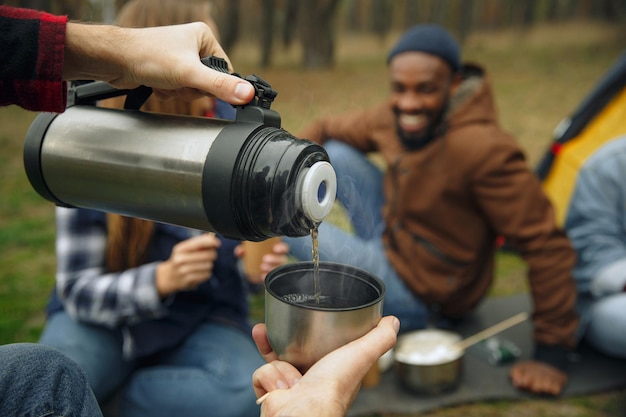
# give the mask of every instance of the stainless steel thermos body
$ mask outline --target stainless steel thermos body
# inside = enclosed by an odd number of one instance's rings
[[[335,198],[336,180],[334,171],[323,148],[312,142],[295,138],[283,129],[253,122],[233,121],[100,108],[89,105],[75,105],[60,114],[41,113],[34,121],[27,134],[24,151],[24,162],[27,175],[35,190],[45,198],[61,206],[89,208],[210,231],[216,231],[228,237],[259,241],[271,236],[302,236],[310,233],[310,229],[323,220],[330,210]]]

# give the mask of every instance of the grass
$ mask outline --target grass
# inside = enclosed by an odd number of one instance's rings
[[[0,267],[0,343],[37,340],[44,321],[43,308],[54,282],[54,209],[52,205],[45,202],[31,188],[24,171],[22,161],[22,145],[28,126],[36,114],[13,107],[0,110],[0,145],[3,151],[0,157],[0,196]]]
[[[518,138],[528,157],[529,164],[535,165],[549,144],[552,131],[561,119],[571,113],[619,55],[626,44],[623,30],[609,25],[579,24],[543,26],[527,31],[516,30],[480,33],[469,38],[464,48],[464,58],[486,65],[492,82],[502,126]],[[23,138],[35,114],[13,107],[0,108],[0,192],[2,196],[0,203],[0,344],[37,340],[45,319],[43,310],[54,281],[54,207],[33,191],[24,173],[22,162]],[[343,112],[376,103],[385,98],[388,90],[384,58],[396,35],[383,40],[342,35],[337,46],[337,66],[331,70],[305,72],[298,68],[298,50],[277,51],[273,69],[259,69],[257,45],[240,45],[230,55],[237,71],[243,74],[259,74],[279,92],[273,108],[281,114],[284,128],[294,134],[312,118],[326,114]],[[460,416],[548,416],[555,417],[626,416],[626,389],[613,392],[574,398],[547,400],[542,399],[514,402],[488,402],[444,409],[424,415],[437,417]],[[514,254],[500,253],[497,260],[497,276],[491,295],[498,296],[527,291],[524,263]],[[253,299],[253,318],[262,318],[262,297],[256,295]],[[332,213],[332,221],[344,222],[340,207]]]

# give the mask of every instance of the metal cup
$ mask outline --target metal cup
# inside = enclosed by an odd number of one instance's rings
[[[431,395],[436,395],[455,390],[458,386],[462,376],[464,352],[454,345],[461,341],[460,334],[440,329],[424,329],[406,333],[399,337],[394,352],[396,368],[396,373],[402,385],[413,393]]]
[[[377,325],[382,315],[382,309],[385,290],[384,283],[378,278],[367,272],[351,266],[327,262],[319,262],[319,282],[321,293],[318,304],[314,296],[313,262],[301,262],[284,265],[270,272],[265,280],[265,323],[270,344],[281,360],[287,361],[303,372],[328,353],[364,335]]]

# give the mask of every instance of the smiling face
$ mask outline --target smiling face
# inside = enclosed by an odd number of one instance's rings
[[[395,56],[389,64],[392,105],[396,118],[398,133],[405,146],[410,148],[412,144],[425,141],[432,137],[436,128],[441,122],[450,98],[459,82],[459,77],[454,75],[451,68],[443,59],[430,54],[419,52],[406,52]]]

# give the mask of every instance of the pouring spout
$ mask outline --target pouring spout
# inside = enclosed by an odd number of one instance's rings
[[[301,178],[298,182],[300,184],[300,203],[304,213],[311,221],[317,224],[323,221],[330,212],[333,206],[335,200],[337,187],[336,174],[330,163],[325,161],[318,161],[301,173]]]

